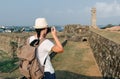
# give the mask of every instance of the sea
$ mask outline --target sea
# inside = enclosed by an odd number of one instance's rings
[[[29,32],[34,31],[34,30],[33,26],[4,26],[0,27],[0,33],[7,32],[18,32],[22,31]],[[60,32],[64,30],[64,26],[62,25],[54,25],[58,32],[59,31]],[[49,27],[51,27],[50,25]]]
[[[26,32],[29,32],[34,31],[34,30],[33,26],[3,26],[5,27],[0,27],[0,33],[5,32],[20,32],[22,30]],[[55,28],[58,29],[56,30],[60,32],[64,30],[64,25],[49,25],[49,27],[55,26]],[[106,26],[107,25],[98,25],[99,28],[102,28]]]

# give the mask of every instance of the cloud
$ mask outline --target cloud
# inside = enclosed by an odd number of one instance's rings
[[[56,9],[45,9],[41,12],[44,14],[49,15],[53,15],[57,16],[61,15],[64,16],[62,15],[66,16],[70,16],[75,15],[73,16],[80,14],[80,11],[79,10],[75,10],[69,8],[65,9],[64,10],[62,9],[54,10]]]
[[[97,8],[97,13],[98,17],[111,17],[120,16],[120,3],[119,3],[115,0],[114,1],[110,3],[102,2],[98,2],[95,4],[96,10]]]

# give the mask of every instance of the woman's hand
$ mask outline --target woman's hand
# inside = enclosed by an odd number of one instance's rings
[[[52,51],[56,52],[57,53],[62,53],[64,50],[57,36],[57,32],[54,26],[53,28],[52,26],[51,31],[51,32],[55,42],[55,44],[52,49]]]
[[[51,32],[54,38],[55,35],[56,37],[57,35],[57,31],[55,27],[53,27],[51,28]]]

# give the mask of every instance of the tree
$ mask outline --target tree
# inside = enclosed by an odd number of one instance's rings
[[[107,25],[106,26],[101,29],[104,29],[109,28],[115,26],[111,24],[109,24]]]

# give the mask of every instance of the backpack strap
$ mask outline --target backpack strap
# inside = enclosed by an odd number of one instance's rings
[[[35,52],[35,56],[36,54],[36,53],[38,46],[46,39],[44,38],[42,39],[40,39],[40,41],[38,45],[36,47]],[[45,58],[43,66],[45,65],[46,61],[48,56],[45,57],[47,58]],[[38,59],[38,58],[37,57],[37,59]]]
[[[46,62],[48,56],[47,56],[44,61],[44,65],[43,63],[44,66]]]
[[[37,47],[46,39],[44,38],[43,38],[39,40],[39,44],[35,46],[35,48],[39,48]]]
[[[44,61],[44,65],[43,63],[44,66],[46,62],[48,56],[47,55]],[[40,44],[46,39],[43,39],[45,38],[41,39]]]
[[[46,61],[48,56],[45,57],[47,58],[45,58],[43,66],[45,65]],[[44,38],[40,40],[40,44],[46,39]]]

